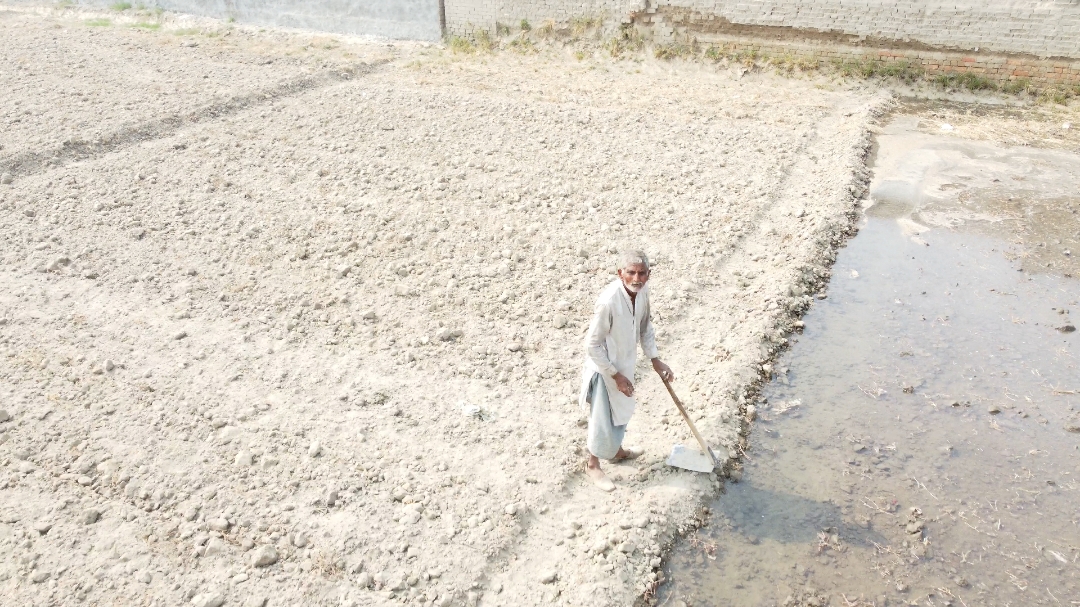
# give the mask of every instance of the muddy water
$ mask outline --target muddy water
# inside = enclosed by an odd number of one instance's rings
[[[950,138],[924,119],[902,115],[879,134],[870,204],[858,236],[839,254],[826,300],[818,301],[805,319],[806,331],[778,363],[779,373],[763,394],[742,479],[713,504],[711,522],[673,553],[659,603],[728,606],[791,605],[1002,605],[1080,605],[1080,432],[1080,333],[1067,331],[1080,319],[1080,283],[1076,278],[1080,157],[1068,153],[998,147]]]

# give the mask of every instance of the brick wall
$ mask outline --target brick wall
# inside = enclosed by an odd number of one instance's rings
[[[535,27],[549,19],[562,23],[576,17],[604,17],[608,23],[631,21],[656,42],[661,44],[690,39],[754,49],[767,54],[815,57],[824,60],[851,60],[905,61],[922,66],[930,73],[973,72],[994,80],[1025,78],[1039,84],[1080,83],[1080,0],[831,0],[445,0],[447,33],[464,35],[479,28],[494,29],[497,23],[515,27],[524,17]]]
[[[857,64],[872,61],[888,64],[901,62],[921,68],[929,76],[970,73],[978,75],[999,84],[1025,81],[1040,88],[1062,85],[1080,87],[1080,60],[1046,59],[989,52],[967,53],[918,49],[895,49],[855,46],[833,43],[804,43],[746,36],[705,36],[697,37],[699,44],[719,46],[727,54],[754,53],[762,59],[797,60],[804,64],[816,62],[825,65],[848,62]]]

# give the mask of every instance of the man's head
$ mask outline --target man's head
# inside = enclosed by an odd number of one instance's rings
[[[650,270],[648,258],[641,250],[629,250],[621,253],[619,257],[619,264],[618,275],[627,290],[632,293],[638,293],[645,285],[649,278]]]

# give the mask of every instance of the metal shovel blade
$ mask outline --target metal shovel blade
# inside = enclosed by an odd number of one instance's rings
[[[696,449],[689,448],[682,445],[676,444],[673,448],[671,453],[666,463],[671,466],[702,473],[709,473],[713,471],[714,467],[713,461],[708,455]]]

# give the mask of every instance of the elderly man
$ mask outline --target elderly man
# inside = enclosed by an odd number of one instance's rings
[[[633,377],[636,361],[636,349],[639,343],[645,355],[651,359],[653,368],[664,380],[673,381],[674,376],[670,368],[658,358],[646,284],[650,275],[649,261],[642,251],[628,251],[620,254],[618,278],[603,289],[596,302],[593,316],[586,338],[586,352],[579,403],[589,412],[587,444],[590,454],[585,470],[588,477],[602,490],[611,491],[616,487],[600,467],[599,458],[617,461],[637,459],[643,452],[640,448],[622,448],[627,423],[635,410]]]

